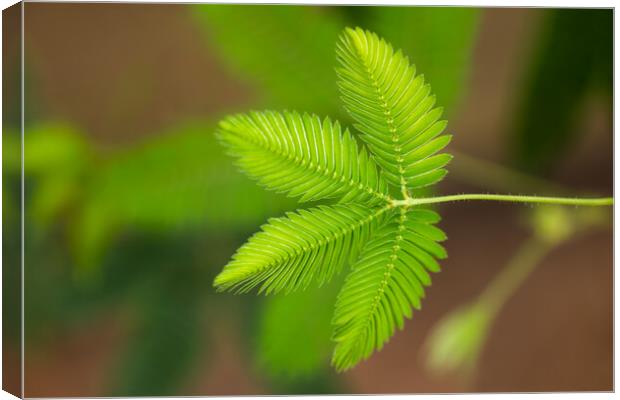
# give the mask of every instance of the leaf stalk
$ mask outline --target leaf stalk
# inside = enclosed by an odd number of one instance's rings
[[[406,207],[419,205],[471,200],[498,201],[503,202],[526,203],[563,205],[586,206],[608,206],[613,205],[614,201],[612,197],[600,198],[582,198],[560,197],[552,197],[525,195],[482,194],[459,194],[424,198],[406,198],[402,200],[392,200],[390,204],[394,207]]]

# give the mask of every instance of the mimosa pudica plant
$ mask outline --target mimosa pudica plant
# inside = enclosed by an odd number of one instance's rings
[[[441,151],[450,143],[451,136],[444,133],[448,121],[441,120],[442,108],[437,107],[429,85],[404,55],[374,33],[357,28],[345,28],[336,47],[338,84],[346,110],[355,122],[360,144],[350,131],[331,119],[301,113],[266,111],[230,116],[220,122],[217,135],[242,170],[264,187],[306,201],[332,200],[331,204],[288,212],[285,217],[271,219],[238,250],[214,281],[217,290],[243,293],[255,289],[264,294],[286,293],[325,283],[350,264],[350,269],[336,301],[332,323],[335,346],[331,362],[339,372],[349,369],[383,347],[397,328],[402,329],[406,318],[411,318],[413,309],[419,310],[427,288],[431,283],[430,272],[440,272],[439,261],[448,255],[441,243],[447,236],[436,225],[440,220],[439,214],[424,207],[429,204],[466,200],[490,200],[514,202],[596,206],[613,205],[613,198],[588,199],[488,194],[462,194],[426,197],[416,195],[418,189],[432,186],[444,178],[452,155]]]

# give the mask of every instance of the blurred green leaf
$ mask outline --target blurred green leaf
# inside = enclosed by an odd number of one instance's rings
[[[42,181],[37,188],[37,195],[33,197],[30,211],[31,217],[37,221],[43,226],[47,226],[63,207],[72,202],[79,193],[78,183],[71,177],[62,175]]]
[[[450,111],[454,108],[465,83],[478,26],[479,10],[471,8],[416,7],[343,7],[198,5],[194,13],[215,48],[230,68],[249,84],[256,84],[268,107],[302,109],[315,112],[341,113],[332,67],[335,61],[334,43],[341,29],[348,24],[357,24],[372,30],[389,39],[396,48],[402,48],[419,70],[425,71],[427,81],[431,81],[439,102]]]
[[[539,43],[530,66],[526,73],[523,92],[515,120],[511,150],[516,163],[521,169],[532,172],[548,171],[573,143],[575,138],[580,132],[576,132],[576,123],[580,116],[588,90],[597,79],[609,90],[611,87],[610,72],[613,48],[612,44],[613,30],[613,11],[602,9],[558,9],[547,10]]]
[[[575,231],[576,227],[574,219],[575,214],[571,216],[571,212],[564,207],[552,206],[540,206],[533,209],[529,215],[529,219],[535,235],[539,240],[553,244],[562,242],[571,236]],[[603,209],[599,211],[607,211]]]
[[[58,231],[42,231],[31,225],[26,227],[27,237],[26,257],[32,267],[25,270],[26,286],[30,289],[25,292],[27,337],[34,344],[45,338],[55,338],[60,332],[70,332],[88,321],[100,318],[101,312],[119,304],[126,305],[128,300],[133,300],[134,293],[146,293],[142,296],[156,296],[148,291],[163,290],[160,283],[162,274],[166,276],[177,273],[184,275],[193,274],[193,278],[187,280],[201,285],[210,280],[216,271],[204,266],[220,265],[226,253],[233,250],[233,245],[229,245],[218,237],[205,237],[191,233],[173,236],[140,232],[130,232],[107,251],[95,279],[78,285],[72,277],[76,272],[62,236]],[[218,251],[203,253],[203,245],[207,241],[224,252],[218,259]],[[200,285],[201,293],[206,293]]]
[[[253,185],[250,179],[237,172],[225,159],[223,152],[216,142],[213,124],[198,122],[177,127],[136,147],[130,148],[112,156],[95,177],[89,191],[90,201],[96,200],[102,207],[101,211],[113,216],[122,224],[163,231],[192,227],[205,227],[213,231],[223,227],[230,229],[244,229],[268,216],[278,213],[283,207],[293,202],[285,197],[265,192]]]
[[[321,114],[338,109],[338,95],[333,68],[335,61],[334,45],[345,22],[335,8],[327,7],[265,5],[204,5],[194,5],[193,12],[211,46],[217,51],[230,69],[236,72],[239,78],[251,85],[257,85],[259,99],[266,107],[298,109]]]
[[[200,278],[203,274],[197,273],[187,266],[171,265],[170,268],[158,269],[161,273],[154,277],[150,274],[151,284],[146,286],[137,308],[137,325],[113,373],[114,380],[112,396],[149,396],[178,395],[195,361],[205,354],[201,323],[203,315],[203,282]],[[168,259],[169,264],[175,262]]]
[[[462,307],[445,316],[433,327],[426,345],[428,350],[427,368],[436,373],[444,373],[448,371],[458,370],[469,372],[475,368],[483,344],[487,336],[492,314],[483,307],[476,304]]]
[[[25,294],[26,339],[31,343],[38,343],[47,338],[56,338],[59,333],[71,331],[87,321],[98,317],[101,310],[121,300],[139,280],[139,277],[149,272],[156,274],[157,270],[147,263],[142,264],[148,255],[153,253],[152,249],[148,252],[139,252],[139,246],[136,241],[128,240],[108,255],[109,261],[102,270],[96,285],[76,285],[72,277],[75,272],[74,265],[65,243],[65,239],[60,229],[42,230],[31,222],[26,228],[28,244],[25,255],[30,267],[25,269],[25,285],[28,289]]]
[[[115,233],[128,228],[173,233],[195,229],[215,231],[222,229],[243,231],[293,205],[294,201],[283,196],[266,192],[252,184],[251,180],[238,172],[226,159],[213,134],[214,125],[208,122],[199,121],[179,125],[153,139],[111,154],[95,155],[85,137],[68,125],[51,123],[37,125],[27,132],[27,173],[32,177],[30,199],[31,215],[36,223],[45,227],[71,205],[71,217],[61,219],[69,223],[74,255],[83,268],[90,269],[101,261],[101,257]]]
[[[24,132],[24,151],[25,159],[24,164],[25,172],[41,176],[56,175],[60,173],[76,172],[84,169],[86,164],[92,161],[93,151],[83,134],[71,125],[65,123],[52,121],[33,125]]]
[[[81,186],[92,169],[95,155],[92,148],[83,135],[71,125],[64,123],[52,121],[36,124],[25,130],[24,137],[24,171],[28,195],[26,197],[27,216],[41,227],[46,227],[64,210],[70,205],[75,202],[82,192]],[[8,171],[13,177],[18,177],[20,173],[20,159],[14,160],[15,154],[19,155],[19,144],[10,143],[9,151],[12,155],[7,162]]]
[[[259,328],[257,355],[260,363],[264,367],[267,374],[279,380],[299,380],[304,376],[314,374],[329,367],[329,360],[332,349],[331,336],[332,327],[331,320],[338,291],[343,281],[343,274],[324,287],[313,287],[306,290],[285,295],[267,297],[265,301]]]
[[[73,258],[76,267],[75,272],[75,277],[83,282],[92,281],[98,270],[98,266],[102,261],[106,250],[113,238],[114,233],[118,231],[120,223],[117,214],[110,212],[109,208],[104,203],[94,200],[90,202],[86,202],[77,210],[75,218],[70,222],[69,231],[69,241]]]

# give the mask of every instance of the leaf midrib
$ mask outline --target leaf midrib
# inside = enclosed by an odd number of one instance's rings
[[[301,247],[292,253],[287,253],[287,256],[281,256],[275,259],[261,268],[250,273],[250,275],[253,275],[264,272],[264,271],[293,258],[298,257],[308,252],[314,251],[316,249],[334,242],[342,237],[351,233],[365,225],[370,223],[392,207],[391,205],[386,205],[364,219],[356,223],[339,230],[338,232],[308,246]],[[241,279],[245,279],[246,275]]]
[[[371,186],[356,182],[350,178],[341,175],[339,180],[336,173],[337,172],[331,173],[326,169],[322,168],[319,164],[315,164],[311,161],[307,162],[303,159],[299,157],[294,157],[283,152],[273,148],[267,140],[255,140],[254,137],[245,137],[245,139],[266,151],[274,154],[285,160],[290,161],[297,166],[301,167],[314,173],[319,174],[331,180],[336,183],[346,183],[354,190],[365,192],[380,200],[386,201],[390,200],[387,194],[377,191]],[[381,180],[380,175],[376,179]]]
[[[395,161],[397,165],[402,193],[406,194],[406,180],[404,177],[403,159],[401,155],[400,136],[398,130],[394,124],[394,119],[392,116],[393,110],[385,99],[387,93],[384,93],[379,84],[379,81],[374,76],[371,70],[366,57],[354,46],[363,64],[372,86],[375,90],[378,97],[379,103],[383,110],[384,120],[390,133],[395,154]]]
[[[360,325],[360,329],[358,332],[367,332],[370,326],[371,319],[374,316],[378,306],[385,295],[385,289],[389,283],[392,276],[392,272],[396,267],[395,263],[398,258],[397,254],[402,248],[398,245],[403,239],[402,233],[405,229],[404,223],[407,220],[406,211],[404,207],[400,209],[400,214],[397,229],[393,232],[396,236],[393,241],[392,249],[388,260],[384,268],[385,270],[383,278],[375,291],[374,297],[365,319]],[[361,340],[361,335],[357,333],[357,340]]]

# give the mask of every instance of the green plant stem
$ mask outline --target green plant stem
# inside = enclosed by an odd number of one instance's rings
[[[509,263],[493,280],[478,297],[477,304],[482,307],[488,310],[491,319],[494,317],[504,304],[517,290],[548,253],[560,243],[553,243],[541,240],[535,236],[528,239],[514,256]]]
[[[613,198],[609,197],[605,198],[577,198],[551,197],[520,195],[484,194],[460,194],[456,195],[452,195],[422,198],[407,198],[403,200],[392,200],[391,204],[395,207],[404,206],[413,206],[417,205],[472,200],[501,201],[504,202],[529,203],[565,205],[586,206],[606,206],[613,205]]]

